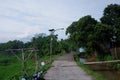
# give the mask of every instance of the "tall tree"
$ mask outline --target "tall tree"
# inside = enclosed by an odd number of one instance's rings
[[[6,49],[11,49],[9,48],[14,49],[23,48],[24,47],[24,43],[23,42],[18,40],[13,40],[15,41],[8,41],[6,44]]]
[[[51,38],[52,36],[52,54],[56,54],[58,49],[57,35],[47,36],[46,35],[42,33],[43,34],[38,34],[34,36],[36,37],[33,37],[32,42],[32,46],[37,49],[38,49],[40,54],[43,55],[49,54],[50,52],[50,48]]]
[[[78,21],[74,22],[67,28],[66,33],[67,35],[69,33],[70,36],[69,36],[71,40],[75,42],[78,47],[85,47],[88,45],[86,44],[88,41],[90,36],[94,34],[93,31],[94,33],[94,28],[97,23],[97,21],[89,15],[87,16],[85,16],[79,19]]]
[[[106,24],[111,25],[111,26],[113,29],[112,33],[113,31],[113,36],[116,36],[117,38],[117,42],[120,42],[120,5],[116,4],[111,4],[107,6],[104,10],[103,17],[100,19],[102,23]]]
[[[93,39],[95,40],[90,42],[94,42],[93,47],[99,54],[97,55],[99,55],[103,58],[105,55],[110,54],[109,47],[110,49],[110,45],[112,34],[112,30],[111,26],[105,24],[99,23],[97,23],[94,29],[95,33],[94,31]]]
[[[45,53],[49,53],[49,50],[50,38],[49,36],[41,36],[41,34],[39,34],[34,37],[32,39],[31,43],[34,48],[38,49],[41,55],[41,56],[47,54]]]
[[[112,30],[111,26],[97,22],[96,20],[89,15],[87,16],[85,16],[81,18],[77,21],[72,23],[67,29],[66,33],[70,35],[68,36],[71,38],[68,38],[79,47],[85,47],[87,51],[91,53],[92,52],[96,52],[103,56],[106,54],[101,54],[101,52],[104,53],[108,53],[109,51],[107,47],[110,42],[110,38],[112,37]]]

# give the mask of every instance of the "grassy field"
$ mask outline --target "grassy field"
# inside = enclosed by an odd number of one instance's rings
[[[11,76],[16,74],[17,72],[21,71],[21,66],[19,62],[18,63],[14,63],[6,66],[0,66],[0,78],[1,80],[5,80]]]
[[[20,61],[15,58],[17,57],[13,56],[0,55],[1,59],[0,57],[0,79],[3,80],[17,80],[21,78],[23,76],[22,71],[22,66]],[[47,64],[43,67],[45,68],[42,68],[39,64],[39,70],[42,69],[44,69],[45,73],[44,71],[43,77],[44,75],[47,70],[51,66],[50,57],[48,56],[44,56],[40,58],[39,59],[39,63],[43,61]],[[27,62],[27,72],[29,73],[30,77],[32,76],[35,70],[35,61],[31,59],[30,58]],[[52,55],[52,61],[58,57],[64,54],[65,53],[61,53],[57,55]]]

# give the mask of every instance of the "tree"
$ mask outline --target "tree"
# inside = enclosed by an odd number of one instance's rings
[[[59,53],[63,52],[64,51],[67,53],[71,52],[69,51],[74,51],[70,48],[73,47],[71,44],[70,45],[67,39],[66,40],[60,39],[62,40],[58,42],[59,46],[58,44],[58,49]]]
[[[1,43],[0,46],[0,53],[7,54],[11,54],[7,51],[5,50],[11,49],[15,49],[24,48],[24,43],[22,41],[18,40],[12,40],[14,41],[9,41],[5,43]],[[17,53],[17,52],[16,51],[16,53]]]
[[[120,42],[120,5],[116,4],[111,4],[107,6],[104,10],[103,17],[100,19],[103,24],[106,24],[111,25],[111,26],[113,30],[112,33],[113,31],[113,36],[116,36],[117,38],[117,43]]]
[[[99,55],[103,57],[105,56],[103,55],[108,55],[105,53],[109,53],[108,46],[110,44],[110,40],[112,36],[112,29],[110,25],[104,24],[101,23],[96,21],[95,19],[88,15],[89,16],[85,16],[81,18],[77,21],[72,23],[67,29],[66,33],[69,34],[70,39],[69,37],[69,39],[79,47],[85,47],[87,52],[90,53],[92,52],[92,54],[89,54],[90,55],[95,55],[97,51],[98,55]],[[93,54],[94,53],[95,51],[95,54]]]
[[[37,36],[33,37],[31,43],[33,48],[34,47],[36,49],[38,49],[41,56],[46,54],[49,53],[49,49],[50,41],[50,36],[41,36],[41,34],[39,35],[40,34],[36,35]]]
[[[112,30],[111,26],[105,24],[99,23],[97,23],[94,29],[95,33],[94,31],[94,37],[93,35],[94,42],[93,47],[97,52],[100,57],[101,55],[100,59],[102,59],[103,58],[104,60],[104,56],[109,54],[110,56],[110,49],[109,51],[110,45],[112,34]]]
[[[105,24],[99,23],[97,23],[94,29],[95,32],[94,33],[95,38],[94,36],[95,40],[96,41],[98,42],[106,45],[106,44],[111,42],[112,33],[112,29],[111,26]]]
[[[34,36],[31,42],[32,46],[37,49],[38,49],[41,56],[44,55],[46,55],[50,53],[50,48],[51,38],[52,36],[52,54],[57,54],[59,45],[58,46],[57,35],[48,36],[42,33],[43,34],[39,34],[35,35],[35,38]]]
[[[97,23],[97,21],[89,15],[87,16],[85,16],[79,19],[78,21],[74,22],[67,28],[66,33],[67,35],[69,32],[70,36],[69,35],[70,39],[71,40],[76,43],[77,46],[80,47],[85,47],[88,45],[86,44],[88,41],[90,36],[94,34],[93,31],[94,33],[94,28]]]

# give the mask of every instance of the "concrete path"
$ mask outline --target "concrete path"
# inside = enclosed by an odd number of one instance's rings
[[[73,53],[71,53],[63,56],[62,56],[53,62],[52,66],[47,72],[44,78],[46,79],[44,80],[96,80],[94,79],[83,70],[79,67],[77,65],[73,58]]]

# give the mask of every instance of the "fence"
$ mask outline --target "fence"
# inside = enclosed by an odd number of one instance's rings
[[[120,60],[120,47],[115,47],[117,48],[111,48],[110,50],[113,57],[118,59],[119,58]]]

